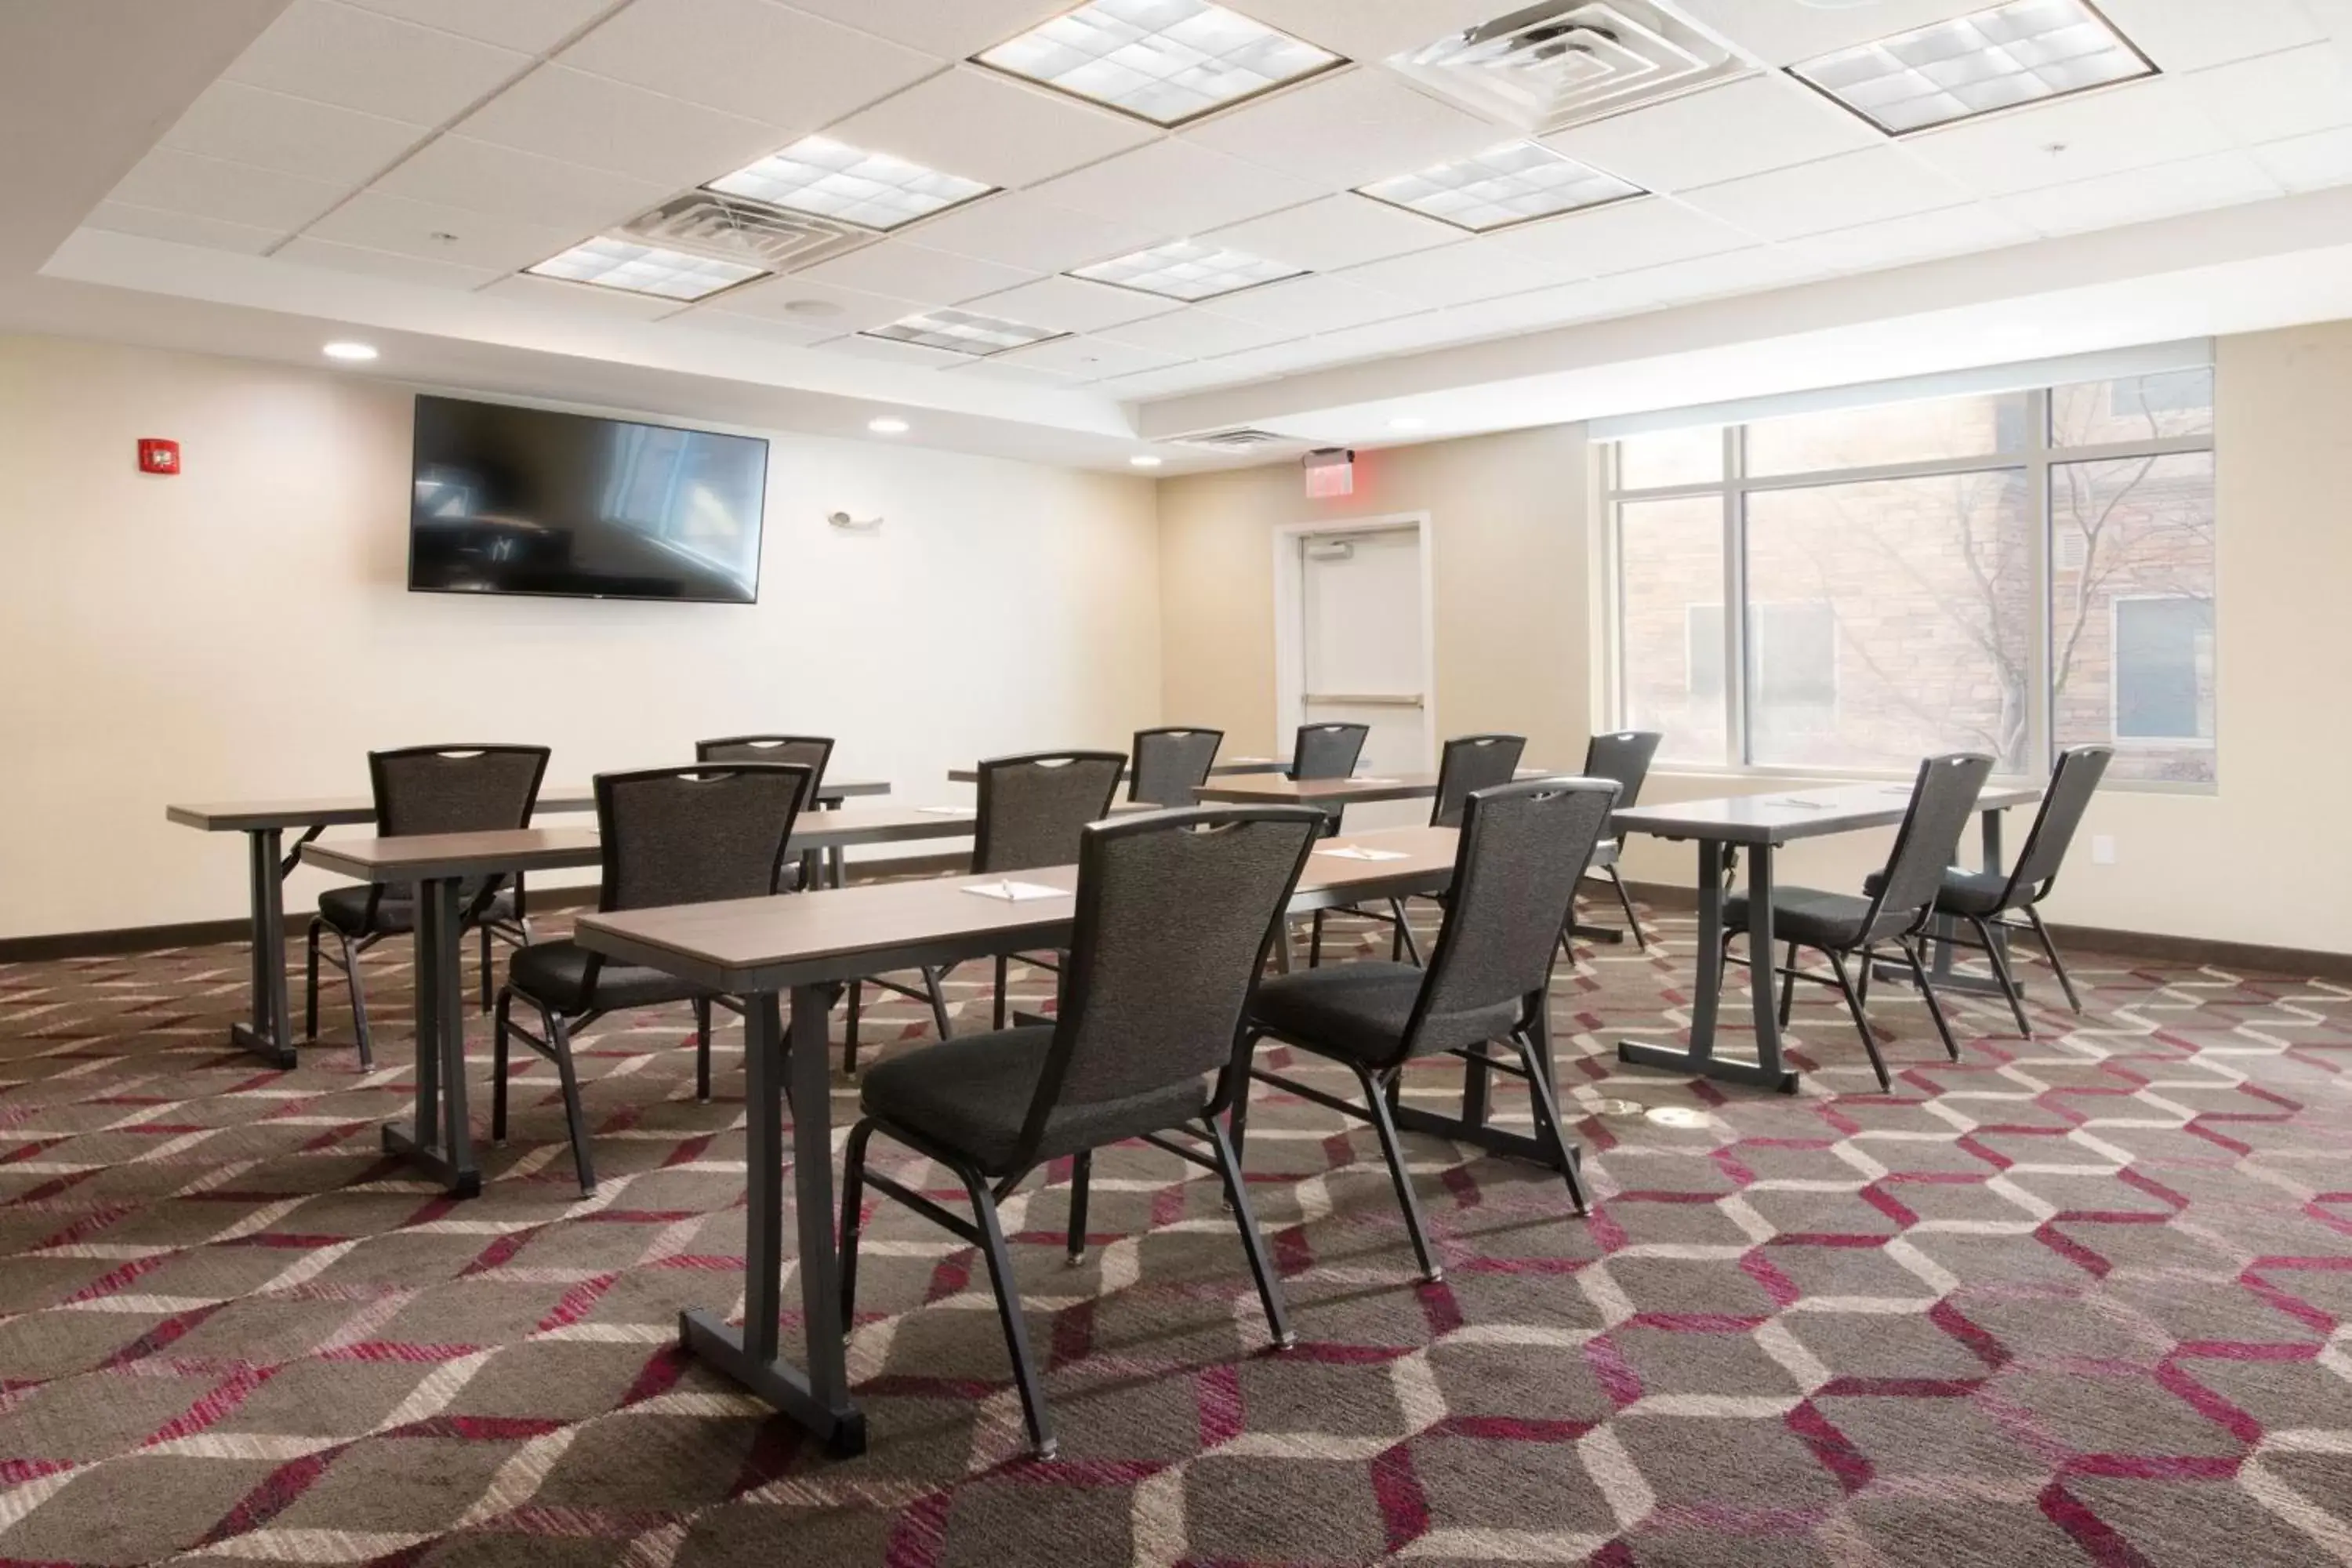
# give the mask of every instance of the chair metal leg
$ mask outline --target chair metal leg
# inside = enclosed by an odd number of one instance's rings
[[[1238,1152],[1213,1117],[1203,1119],[1226,1197],[1227,1206],[1233,1211],[1276,1349],[1287,1350],[1296,1346],[1296,1336],[1289,1325],[1278,1279],[1246,1194]]]
[[[1092,1150],[1085,1150],[1074,1155],[1066,1244],[1067,1248],[1066,1264],[1075,1268],[1083,1263],[1087,1244],[1087,1223],[1092,1158]]]
[[[1897,939],[1945,1047],[1949,1059],[1957,1063],[1960,1059],[1958,1047],[1941,1007],[1918,944],[1915,942]]]
[[[1564,926],[1559,936],[1558,944],[1560,954],[1573,968],[1575,958],[1569,927]]]
[[[1782,978],[1779,1016],[1780,1028],[1788,1029],[1791,1019],[1796,980],[1794,973],[1798,965],[1800,955],[1800,943],[1790,940],[1786,948],[1786,964],[1790,973]]]
[[[697,1094],[698,1102],[708,1103],[711,1097],[711,1042],[712,1004],[707,996],[694,999],[692,1004],[697,1024]]]
[[[490,1132],[493,1144],[504,1145],[508,1125],[511,991],[502,987],[495,1001],[491,1121]]]
[[[951,1028],[942,986],[945,971],[936,968],[925,968],[922,972],[939,1037],[942,1041],[951,1037]]]
[[[558,1071],[580,1187],[583,1196],[593,1195],[596,1184],[590,1153],[587,1131],[572,1052],[569,1030],[562,1016],[551,1009],[541,1011],[549,1042]]]
[[[2037,938],[2057,977],[2072,1011],[2080,1016],[2084,1009],[2077,994],[2048,930],[2035,908],[2029,905],[2024,911]]]
[[[1625,918],[1627,928],[1635,939],[1637,951],[1646,953],[1648,948],[1647,940],[1630,898],[1630,893],[1623,881],[1617,867],[1612,865],[1604,868],[1606,876],[1612,884]]]
[[[1026,1335],[1016,1282],[996,1207],[986,1182],[977,1172],[957,1169],[971,1200],[993,1284],[996,1300],[1033,1447],[1039,1459],[1052,1459],[1057,1449]]]
[[[1320,909],[1313,912],[1310,923],[1310,943],[1308,963],[1310,969],[1319,967],[1321,943],[1323,937],[1326,912]]]
[[[1423,962],[1408,918],[1406,901],[1401,898],[1391,898],[1389,902],[1395,923],[1392,942],[1391,963],[1402,958],[1408,959],[1414,967],[1421,967]]]
[[[1579,1152],[1570,1139],[1537,1041],[1524,1030],[1514,1034],[1512,1039],[1525,1066],[1539,1131],[1548,1130],[1562,1156],[1561,1170],[1576,1215],[1585,1216],[1589,1211],[1587,1197],[1580,1180]]]
[[[1892,1091],[1891,1077],[1874,1039],[1874,1033],[1867,1018],[1863,999],[1847,973],[1843,955],[1834,952],[1828,955],[1838,984],[1847,1003],[1883,1093]],[[1864,961],[1866,976],[1868,960]]]
[[[352,1013],[361,1068],[364,1071],[373,1069],[372,1033],[369,1026],[362,984],[357,964],[357,953],[349,937],[338,932],[342,952],[342,963]]]
[[[839,1264],[840,1321],[845,1334],[855,1321],[856,1280],[862,1228],[862,1195],[867,1149],[875,1125],[870,1120],[860,1119],[847,1141],[843,1181]]]
[[[1862,1005],[1866,1008],[1868,1000],[1869,989],[1876,962],[1874,948],[1867,946],[1861,950],[1859,973],[1855,987],[1856,997]]]
[[[1994,976],[2008,1002],[2021,1036],[2028,1040],[2034,1038],[2032,1028],[2023,1006],[2021,994],[1989,922],[1980,917],[1969,916],[1969,920],[1982,943]]]
[[[1366,1098],[1371,1121],[1377,1132],[1423,1275],[1429,1283],[1441,1283],[1445,1276],[1431,1247],[1422,1213],[1411,1183],[1399,1137],[1386,1097],[1387,1082],[1377,1079],[1367,1069],[1358,1068],[1357,1074]]]
[[[1253,1082],[1250,1073],[1257,1046],[1263,1037],[1255,1032],[1244,1036],[1237,1058],[1235,1076],[1238,1085],[1227,1115],[1228,1136],[1238,1174],[1245,1142],[1250,1095]]]
[[[493,984],[494,964],[491,928],[486,920],[479,927],[480,1002],[479,1011],[489,1012],[493,1005]]]
[[[320,950],[322,922],[315,918],[309,924],[306,942],[305,1041],[315,1041],[317,1037]]]
[[[858,980],[850,984],[846,1010],[846,1023],[843,1066],[845,1076],[855,1079],[858,1069],[859,1032],[864,981]]]
[[[1007,1002],[1006,994],[1009,977],[1009,956],[998,953],[993,960],[993,985],[992,1028],[1001,1032],[1006,1027]]]

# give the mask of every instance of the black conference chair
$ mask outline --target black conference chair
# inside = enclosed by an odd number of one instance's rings
[[[1224,735],[1218,730],[1182,727],[1163,727],[1137,731],[1133,736],[1129,800],[1166,807],[1186,807],[1197,804],[1197,791],[1206,781]]]
[[[751,735],[699,741],[695,747],[698,763],[760,763],[803,766],[811,772],[807,795],[798,807],[803,810],[817,808],[824,775],[835,743],[832,738],[786,735]],[[817,861],[814,851],[801,864],[789,864],[780,874],[778,891],[814,885],[808,873],[814,870]],[[834,851],[836,884],[839,866],[837,850]]]
[[[1370,734],[1370,726],[1361,723],[1330,722],[1300,725],[1297,732],[1288,776],[1298,781],[1343,779],[1352,775]]]
[[[1444,748],[1431,817],[1431,826],[1459,828],[1470,793],[1514,782],[1527,745],[1526,737],[1507,734],[1480,734],[1450,739]],[[1408,960],[1417,966],[1422,962],[1403,899],[1391,899],[1387,914],[1368,910],[1358,911],[1392,927],[1391,961]],[[1308,967],[1319,967],[1323,911],[1316,912]]]
[[[602,867],[600,912],[766,896],[773,892],[800,804],[814,784],[809,769],[787,764],[730,763],[656,769],[600,775],[594,780]],[[693,1004],[697,1030],[697,1090],[699,1100],[710,1096],[710,1027],[713,994],[656,968],[615,963],[565,940],[533,944],[514,954],[496,1004],[491,1137],[502,1142],[508,1121],[508,1072],[511,1039],[518,1038],[557,1068],[581,1191],[593,1194],[595,1183],[572,1050],[572,1036],[608,1012],[683,1001]],[[544,1034],[535,1035],[511,1019],[517,998],[539,1012]]]
[[[996,1205],[1041,1164],[1073,1158],[1066,1246],[1074,1264],[1087,1247],[1087,1200],[1094,1149],[1135,1138],[1217,1173],[1244,1244],[1276,1345],[1292,1345],[1278,1280],[1252,1213],[1237,1158],[1218,1118],[1246,1088],[1244,1060],[1235,1049],[1246,1004],[1317,831],[1316,814],[1300,807],[1195,809],[1095,824],[1080,831],[1075,930],[1055,1020],[930,1045],[877,1064],[861,1086],[862,1116],[847,1141],[841,1226],[842,1322],[853,1323],[864,1186],[870,1184],[985,1253],[1032,1444],[1040,1457],[1052,1457],[1056,1444],[1024,1327],[1020,1298]],[[921,1192],[866,1168],[869,1142],[879,1131],[954,1173],[974,1209],[969,1222]]]
[[[1861,896],[1777,884],[1771,891],[1775,937],[1787,943],[1779,1018],[1786,1027],[1793,1004],[1793,981],[1800,979],[1840,990],[1853,1016],[1883,1092],[1893,1086],[1864,1010],[1868,976],[1878,945],[1891,943],[1899,950],[1911,971],[1950,1059],[1958,1060],[1958,1049],[1923,962],[1923,939],[1938,888],[1993,763],[1990,755],[1953,753],[1924,759],[1885,868],[1865,882],[1873,889]],[[1748,905],[1745,893],[1727,898],[1723,910],[1724,947],[1745,933]],[[1818,975],[1797,968],[1800,952],[1810,947],[1828,959],[1831,973]],[[1750,954],[1747,961],[1761,971],[1753,983],[1769,984],[1773,954]],[[1860,989],[1845,969],[1847,956],[1857,956],[1863,971]]]
[[[1978,941],[1958,944],[1981,948],[2009,1003],[2021,1034],[2030,1040],[2034,1034],[2023,1007],[2021,990],[1995,931],[2032,931],[2050,963],[2073,1012],[2083,1012],[2079,999],[2036,906],[2049,896],[2090,801],[2114,756],[2111,745],[2084,745],[2062,752],[2032,826],[2009,875],[1949,867],[1944,870],[1933,913],[1972,927]],[[1875,891],[1876,876],[1865,883],[1865,891]]]
[[[547,747],[513,744],[409,747],[369,753],[376,832],[383,837],[517,829],[529,825],[551,753]],[[317,1038],[321,937],[331,931],[341,952],[326,955],[348,983],[362,1070],[373,1068],[372,1038],[357,959],[387,936],[414,931],[415,908],[409,892],[374,884],[333,889],[322,894],[306,936],[305,1039]],[[482,1007],[488,1008],[493,981],[491,936],[526,946],[530,940],[520,878],[492,877],[462,888],[461,921],[481,932]]]
[[[1108,816],[1129,759],[1109,752],[1065,752],[989,759],[980,763],[972,875],[989,875],[1071,864],[1076,859],[1082,829]],[[950,967],[924,967],[920,991],[880,976],[869,982],[886,990],[929,1003],[941,1039],[952,1034],[941,983]],[[852,984],[848,1004],[844,1072],[856,1074],[863,981]],[[993,1027],[1004,1028],[1009,957],[995,959]],[[1054,968],[1052,962],[1031,959],[1044,967]]]
[[[1621,731],[1591,737],[1581,776],[1609,779],[1619,785],[1618,809],[1629,809],[1637,804],[1648,773],[1664,737],[1656,731]],[[1613,827],[1596,849],[1590,873],[1606,877],[1612,886],[1639,950],[1647,952],[1647,941],[1619,869],[1622,843]],[[1606,929],[1571,924],[1560,938],[1565,949],[1571,935],[1612,942],[1622,941],[1622,933]]]
[[[1393,1117],[1402,1071],[1413,1058],[1444,1053],[1461,1057],[1479,1079],[1497,1069],[1528,1082],[1543,1156],[1564,1178],[1576,1213],[1587,1208],[1577,1162],[1559,1110],[1550,1059],[1547,1002],[1556,935],[1617,794],[1605,780],[1544,780],[1493,786],[1468,795],[1444,918],[1425,970],[1376,960],[1268,978],[1250,1005],[1244,1057],[1255,1079],[1373,1125],[1379,1138],[1423,1273],[1432,1282],[1443,1279],[1406,1168]],[[1254,1066],[1255,1046],[1273,1038],[1348,1068],[1359,1079],[1362,1104]],[[1244,1145],[1247,1101],[1236,1099],[1231,1133],[1237,1151]],[[1488,1046],[1507,1041],[1517,1061],[1489,1055]]]

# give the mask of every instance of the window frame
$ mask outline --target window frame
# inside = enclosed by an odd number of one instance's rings
[[[2026,390],[2025,439],[2017,449],[1969,457],[1762,476],[1748,472],[1748,422],[1723,424],[1721,479],[1710,481],[1633,489],[1620,483],[1621,441],[1599,442],[1603,568],[1608,573],[1606,646],[1601,651],[1612,724],[1630,722],[1625,661],[1624,508],[1627,502],[1721,498],[1725,667],[1722,673],[1726,747],[1720,762],[1659,758],[1665,771],[1706,776],[1904,778],[1908,772],[1864,768],[1824,768],[1754,761],[1747,656],[1748,626],[1747,564],[1748,500],[1756,494],[1885,481],[2008,472],[2021,473],[2036,544],[2030,556],[2032,628],[2028,656],[2030,705],[2025,748],[2029,772],[2001,778],[2026,784],[2048,777],[2053,757],[2053,584],[2056,531],[2053,470],[2061,466],[2218,452],[2218,431],[2075,446],[2057,446],[2051,420],[2055,388],[2088,381],[2130,379],[2110,376],[2065,375]],[[2154,793],[2213,795],[2219,786],[2216,781],[2119,780],[2113,787]],[[2217,752],[2222,721],[2217,704],[2214,736],[2196,742]],[[2217,632],[2221,567],[2216,556],[2214,594]],[[2218,689],[2221,657],[2217,634],[2214,659]],[[1955,398],[1999,394],[1971,391],[1944,395]],[[1926,400],[1891,396],[1887,402]],[[2216,371],[2214,400],[2221,394]]]

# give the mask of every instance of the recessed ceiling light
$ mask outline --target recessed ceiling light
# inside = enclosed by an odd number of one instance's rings
[[[339,341],[325,344],[322,351],[328,358],[352,363],[373,361],[379,357],[379,351],[372,345],[359,342]]]
[[[1389,428],[1402,431],[1417,430],[1425,427],[1427,422],[1424,417],[1413,416],[1401,416],[1388,420]]]
[[[881,416],[870,420],[866,427],[870,432],[880,435],[894,436],[907,433],[911,428],[906,420],[893,416]]]
[[[1494,147],[1475,154],[1360,187],[1360,194],[1476,233],[1647,194],[1639,186],[1533,142],[1518,142]]]
[[[1163,459],[1158,456],[1149,455],[1137,455],[1129,458],[1129,461],[1130,466],[1139,468],[1157,468],[1162,466]]]
[[[767,273],[757,267],[599,236],[527,269],[531,274],[679,300],[698,300]]]
[[[1107,261],[1074,269],[1071,276],[1185,301],[1201,300],[1302,275],[1307,270],[1209,243],[1179,239]]]
[[[1178,124],[1215,109],[1339,66],[1341,58],[1206,0],[1094,0],[976,57],[980,63],[1165,126]]]
[[[868,152],[820,136],[812,136],[712,183],[709,188],[885,232],[990,193],[996,187],[878,153]]]
[[[1900,134],[2155,73],[2155,67],[2083,0],[2011,0],[2000,5],[1817,58],[1791,68],[1795,75],[1891,134]]]
[[[943,309],[924,312],[863,331],[859,334],[979,357],[983,357],[1068,335],[1062,332],[971,312]]]

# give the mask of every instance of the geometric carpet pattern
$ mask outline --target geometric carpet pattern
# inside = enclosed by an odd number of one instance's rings
[[[1289,1297],[1298,1348],[1275,1354],[1213,1179],[1142,1145],[1097,1159],[1085,1263],[1063,1262],[1067,1168],[1048,1170],[1004,1208],[1062,1457],[1030,1459],[983,1266],[972,1249],[887,1201],[872,1208],[849,1365],[872,1436],[867,1456],[835,1462],[675,1347],[680,1308],[741,1312],[740,1033],[719,1030],[714,1099],[698,1103],[684,1008],[612,1016],[586,1036],[580,1055],[602,1188],[578,1197],[551,1069],[522,1056],[509,1145],[486,1151],[486,1194],[454,1203],[380,1156],[377,1125],[404,1112],[413,1082],[404,943],[365,959],[380,1065],[360,1073],[338,987],[322,998],[323,1037],[284,1073],[222,1047],[246,987],[241,947],[0,967],[0,1561],[9,1563],[669,1564],[1455,1564],[1738,1565],[2352,1564],[2352,991],[2314,981],[2074,953],[2085,1014],[2066,1012],[2045,969],[2024,965],[2040,1038],[2017,1039],[1997,1000],[1948,997],[1964,1059],[1948,1063],[1916,1001],[1885,984],[1872,996],[1895,1087],[1880,1094],[1841,1007],[1801,994],[1790,1046],[1805,1087],[1789,1099],[1619,1068],[1617,1038],[1669,1035],[1686,1018],[1690,917],[1660,914],[1661,952],[1592,947],[1555,978],[1553,1034],[1595,1207],[1576,1220],[1556,1174],[1424,1137],[1406,1139],[1445,1280],[1422,1285],[1370,1131],[1261,1087],[1253,1106],[1249,1180]],[[920,1045],[926,1012],[891,1000],[867,1016],[884,1051]],[[945,1173],[877,1142],[883,1166],[948,1198]],[[486,1020],[468,1018],[478,1136],[489,1061]],[[1441,1063],[1410,1074],[1407,1096],[1441,1103],[1459,1079]],[[982,1024],[978,963],[955,977],[958,1010]],[[835,1064],[835,1120],[845,1132],[856,1095]],[[1037,1005],[1051,977],[1017,973],[1016,998]],[[1379,937],[1340,923],[1335,945],[1370,952]]]

